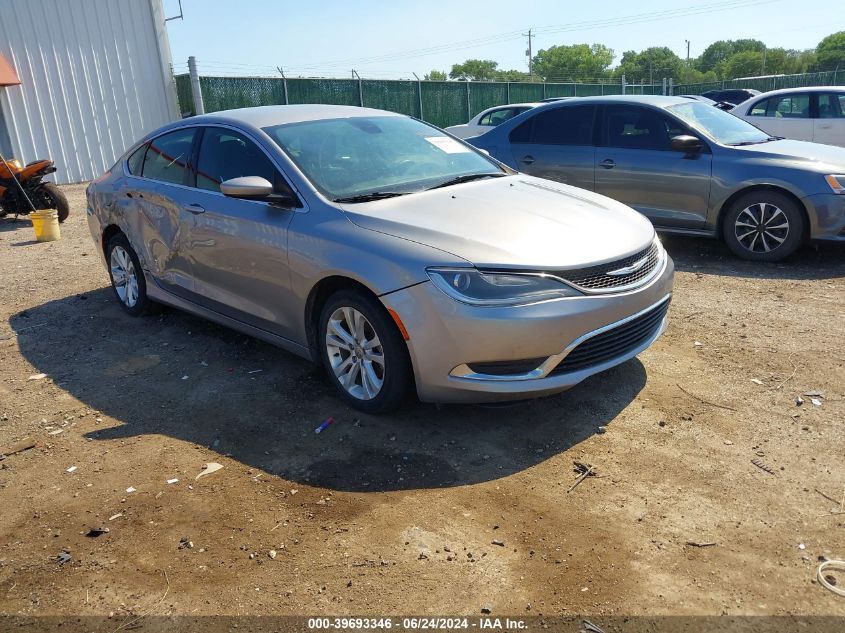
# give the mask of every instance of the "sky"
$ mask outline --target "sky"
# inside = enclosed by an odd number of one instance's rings
[[[379,79],[420,78],[433,69],[449,72],[452,65],[470,58],[495,59],[501,69],[527,70],[527,38],[521,35],[533,29],[533,52],[555,45],[603,43],[614,50],[616,65],[624,51],[666,45],[684,59],[687,53],[685,40],[690,40],[690,57],[696,57],[712,42],[721,39],[757,38],[769,46],[797,49],[813,48],[824,36],[845,29],[845,14],[839,11],[810,11],[794,0],[641,0],[637,2],[614,0],[591,1],[539,0],[516,3],[511,0],[429,0],[412,2],[407,0],[310,0],[182,0],[184,19],[167,21],[167,25],[175,72],[187,72],[187,56],[196,56],[200,75],[278,75],[277,66],[288,76],[350,77],[353,69],[362,77]],[[163,0],[167,17],[179,14],[178,0]]]

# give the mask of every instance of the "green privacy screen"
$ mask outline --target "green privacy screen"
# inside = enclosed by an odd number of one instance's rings
[[[200,85],[206,112],[253,106],[281,104],[329,104],[363,106],[392,111],[416,117],[441,127],[465,123],[474,115],[489,107],[510,103],[535,102],[547,97],[580,96],[622,93],[622,84],[576,84],[434,81],[331,79],[256,77],[222,77],[200,76]],[[180,111],[186,116],[194,113],[190,79],[187,74],[175,76]],[[630,94],[660,94],[661,86],[628,85],[626,91]]]
[[[585,84],[581,83],[521,83],[389,80],[252,77],[221,77],[201,76],[200,84],[206,112],[244,107],[279,104],[331,104],[363,106],[392,111],[414,116],[441,127],[465,123],[473,116],[488,107],[510,103],[534,102],[545,98],[623,94],[622,83]],[[765,91],[782,88],[821,85],[836,85],[845,79],[845,71],[730,80],[703,84],[675,85],[673,94],[700,94],[708,90],[726,88],[750,88]],[[174,76],[181,113],[186,116],[194,113],[190,79],[187,74]],[[662,94],[662,85],[626,84],[625,94]]]

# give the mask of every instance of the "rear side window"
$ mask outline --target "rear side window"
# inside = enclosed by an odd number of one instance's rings
[[[478,124],[484,126],[497,126],[506,121],[512,118],[522,111],[511,108],[505,108],[503,109],[495,110],[486,114],[480,119]]]
[[[189,171],[188,166],[195,130],[191,128],[184,130],[179,130],[162,135],[150,142],[143,163],[143,177],[176,184],[187,184]]]
[[[595,107],[591,106],[577,106],[561,107],[543,111],[532,117],[511,132],[510,139],[512,143],[530,143],[552,145],[592,145],[593,131],[593,123]]]
[[[845,93],[823,93],[818,95],[818,118],[845,118]]]
[[[791,95],[783,95],[766,99],[755,104],[749,113],[752,116],[761,116],[777,118],[809,118],[810,104],[810,98],[809,94],[795,94]]]
[[[220,182],[234,178],[244,176],[259,176],[271,183],[277,183],[276,170],[268,157],[250,140],[238,132],[224,128],[208,127],[204,131],[197,163],[197,188],[220,192]]]
[[[127,165],[129,173],[137,176],[141,176],[142,172],[143,163],[147,146],[148,145],[144,144],[134,152],[130,156],[127,161]]]

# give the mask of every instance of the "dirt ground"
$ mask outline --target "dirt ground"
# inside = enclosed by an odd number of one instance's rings
[[[782,264],[766,266],[737,261],[720,242],[665,236],[664,241],[678,268],[668,331],[639,358],[588,380],[566,394],[504,408],[411,404],[399,415],[372,418],[344,407],[312,365],[256,340],[177,311],[135,320],[120,312],[85,222],[84,185],[66,187],[73,208],[58,243],[35,243],[30,223],[0,220],[0,452],[26,439],[39,444],[0,461],[0,615],[221,614],[385,615],[390,614],[477,614],[486,606],[496,615],[819,614],[845,616],[845,601],[814,580],[820,557],[845,558],[845,425],[845,245],[808,246]],[[598,474],[575,487],[574,461],[592,464]],[[206,462],[222,463],[222,470],[194,480]],[[329,415],[337,422],[321,435],[313,431]],[[85,536],[91,528],[109,527],[100,537]],[[65,549],[72,559],[62,565],[56,558]]]

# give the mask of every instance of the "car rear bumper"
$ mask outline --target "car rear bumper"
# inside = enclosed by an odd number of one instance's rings
[[[810,238],[816,240],[845,241],[845,195],[830,193],[823,193],[804,197],[802,201],[809,212],[810,224]]]
[[[644,287],[624,293],[565,298],[524,306],[497,308],[469,306],[455,301],[428,282],[381,297],[382,301],[399,315],[409,334],[408,346],[415,372],[417,391],[421,400],[436,402],[487,402],[545,395],[568,389],[590,376],[626,361],[644,350],[658,338],[666,326],[666,310],[671,297],[674,267],[667,254],[660,273]]]

